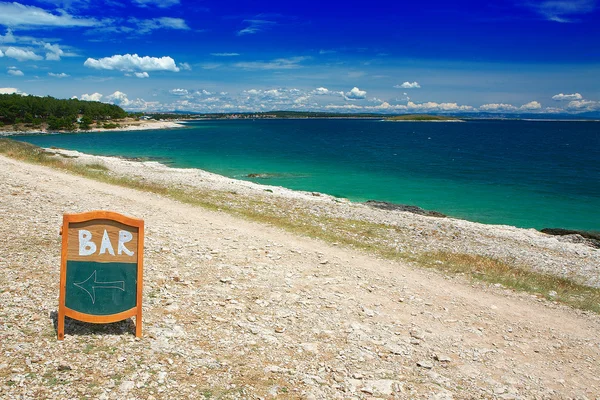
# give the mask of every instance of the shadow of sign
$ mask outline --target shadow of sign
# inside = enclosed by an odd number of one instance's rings
[[[66,316],[64,324],[64,334],[85,336],[92,335],[111,335],[136,334],[136,326],[132,318],[130,318],[112,323],[101,324],[89,323],[72,319]],[[55,332],[58,333],[58,311],[53,311],[48,315],[51,321]]]

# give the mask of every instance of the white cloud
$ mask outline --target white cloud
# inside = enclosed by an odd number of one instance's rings
[[[331,93],[332,92],[328,89],[324,87],[320,87],[312,91],[312,94],[319,95],[326,95]]]
[[[553,100],[562,101],[582,100],[582,95],[578,93],[570,94],[565,94],[562,93],[555,95],[552,98]]]
[[[354,105],[356,104],[351,104],[337,105],[329,104],[324,107],[325,109],[344,110],[362,110],[363,108],[362,106]]]
[[[48,75],[52,77],[61,78],[65,78],[71,76],[65,73],[55,73],[49,72]]]
[[[0,50],[0,57],[4,57],[4,52],[3,54],[2,50]]]
[[[526,4],[532,8],[547,20],[563,23],[577,22],[572,16],[589,13],[593,12],[596,7],[596,0],[547,0],[536,3],[530,2]]]
[[[52,60],[57,61],[65,54],[58,44],[54,44],[45,43],[43,48],[47,50],[46,56],[46,60]]]
[[[411,83],[407,81],[399,85],[395,85],[394,88],[401,88],[408,89],[421,88],[420,84],[417,82],[416,81]]]
[[[305,103],[310,100],[310,96],[306,95],[308,96],[304,96],[298,97],[298,98],[294,100],[294,103],[299,105],[306,106],[306,104]]]
[[[68,10],[80,8],[88,8],[90,4],[89,3],[93,0],[39,0],[38,2],[51,4],[58,8]]]
[[[108,96],[106,96],[106,99],[110,102],[117,104],[127,104],[130,102],[129,101],[126,94],[122,92],[118,91],[115,91],[114,93]]]
[[[130,100],[125,93],[119,91],[115,91],[114,93],[105,97],[107,103],[115,104],[127,109],[132,110],[141,111],[151,109],[157,110],[159,108],[160,104],[156,102],[146,102],[145,100],[138,98],[134,100]]]
[[[20,48],[10,47],[5,50],[5,56],[16,59],[19,61],[32,61],[41,60],[44,58],[31,51]]]
[[[289,98],[292,93],[290,90],[284,89],[271,89],[265,90],[251,89],[243,92],[251,96],[256,96],[260,97],[264,99],[279,99],[283,97]]]
[[[164,17],[151,19],[143,20],[132,18],[129,21],[134,24],[137,25],[138,33],[144,34],[158,29],[190,30],[185,21],[185,20],[178,18]]]
[[[169,91],[170,94],[178,96],[186,96],[189,94],[188,90],[179,88],[176,88]]]
[[[238,56],[241,54],[237,53],[210,53],[211,56],[222,57],[233,57]]]
[[[16,68],[14,67],[9,67],[7,72],[9,75],[16,76],[24,76],[24,73]]]
[[[361,99],[365,99],[366,97],[367,92],[365,91],[360,90],[358,87],[354,87],[353,89],[346,93],[345,92],[346,99],[353,100]]]
[[[568,109],[574,111],[599,111],[600,109],[600,102],[596,101],[582,100],[575,100],[568,103],[567,107]]]
[[[149,78],[149,74],[146,72],[135,72],[134,75],[138,78]]]
[[[97,92],[90,95],[91,94],[84,94],[81,96],[81,100],[88,101],[99,101],[102,99],[103,95]]]
[[[247,27],[237,32],[237,35],[240,36],[257,33],[268,29],[277,23],[273,21],[264,20],[256,19],[249,20],[244,20],[245,23],[249,23]]]
[[[27,94],[23,92],[22,92],[16,88],[0,88],[0,94],[18,94],[24,96],[28,95]]]
[[[525,104],[520,107],[521,110],[538,110],[542,107],[540,103],[536,101],[532,101],[530,102]]]
[[[209,70],[216,69],[222,66],[222,64],[216,63],[202,63],[204,64],[200,64],[200,66],[202,69]]]
[[[378,109],[387,110],[393,108],[389,103],[384,101],[380,105],[373,107]]]
[[[151,6],[155,6],[159,8],[167,8],[176,5],[180,4],[180,0],[134,0],[133,2],[137,4],[138,6],[143,7]]]
[[[298,56],[298,57],[276,59],[271,61],[266,62],[262,61],[246,62],[239,62],[233,65],[239,68],[257,70],[264,70],[287,69],[293,69],[303,67],[298,64],[310,58],[311,57]]]
[[[41,8],[33,6],[25,5],[15,2],[2,2],[0,5],[0,25],[11,27],[19,27],[22,29],[33,28],[43,26],[70,27],[87,27],[96,26],[100,24],[98,20],[74,17],[62,11],[57,15],[48,12]]]
[[[129,100],[126,94],[120,91],[116,91],[112,94],[104,97],[101,93],[85,94],[81,95],[81,100],[92,101],[103,101],[104,103],[115,104],[131,110],[142,111],[150,109],[157,111],[161,111],[161,105],[157,102],[147,102],[142,99]],[[73,98],[77,98],[75,95]]]
[[[518,108],[510,104],[498,103],[492,103],[490,104],[485,104],[479,107],[479,111],[513,111],[517,109]]]
[[[156,71],[168,71],[179,72],[180,70],[176,65],[174,60],[170,57],[166,56],[160,58],[144,56],[145,57],[140,57],[136,54],[126,54],[124,55],[114,55],[109,57],[98,59],[89,58],[85,61],[84,66],[95,69],[116,70],[126,72],[141,71],[139,72]]]
[[[12,30],[8,29],[5,35],[0,35],[0,43],[16,43],[16,41],[17,41],[12,32]]]
[[[192,70],[192,68],[190,64],[186,62],[182,63],[181,62],[178,66],[181,70],[185,70],[190,71]]]

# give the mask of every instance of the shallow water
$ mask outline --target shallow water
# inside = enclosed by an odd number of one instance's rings
[[[16,138],[44,147],[54,146],[92,154],[157,158],[171,166],[198,168],[235,178],[302,190],[323,192],[357,201],[372,199],[416,205],[452,216],[485,223],[506,224],[529,228],[559,227],[600,231],[600,122],[516,121],[470,121],[463,123],[386,122],[374,120],[224,120],[192,122],[185,129],[32,136]]]

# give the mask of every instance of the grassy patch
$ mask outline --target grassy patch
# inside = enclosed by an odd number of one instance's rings
[[[105,164],[97,163],[89,163],[91,164],[86,164],[85,167],[92,170],[105,171],[109,171],[109,168],[104,165]]]
[[[250,220],[275,226],[294,233],[365,251],[387,259],[411,261],[420,266],[454,274],[461,274],[473,279],[493,284],[499,283],[505,287],[533,294],[577,308],[600,313],[600,290],[576,283],[570,280],[535,272],[525,266],[483,256],[445,252],[406,253],[399,249],[398,244],[390,242],[390,233],[398,233],[402,228],[364,221],[326,216],[296,205],[288,200],[282,200],[275,197],[263,198],[257,196],[249,197],[229,191],[205,190],[189,188],[172,187],[111,174],[103,164],[81,164],[45,151],[39,147],[7,139],[0,139],[0,153],[25,162],[40,164],[104,182],[162,195],[178,201],[211,210],[220,210]]]
[[[600,314],[600,290],[575,283],[570,280],[533,271],[525,266],[512,266],[500,260],[485,256],[444,252],[425,253],[416,257],[419,265],[457,274],[462,274],[478,280],[492,284],[500,284],[505,287],[533,294],[541,298],[566,304],[579,309],[593,311]]]

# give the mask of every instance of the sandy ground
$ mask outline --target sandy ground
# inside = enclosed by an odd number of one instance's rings
[[[282,230],[189,206],[155,195],[117,187],[0,157],[0,398],[98,398],[102,399],[217,398],[301,398],[308,399],[391,398],[414,399],[600,399],[600,317],[490,285],[472,284],[459,277],[451,277],[295,235]],[[134,339],[130,320],[107,327],[68,321],[65,341],[57,342],[54,325],[57,306],[60,257],[59,230],[63,214],[104,208],[146,220],[143,338]],[[584,247],[570,244],[576,253]]]

